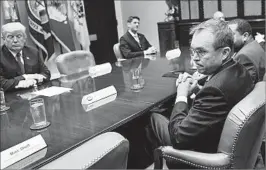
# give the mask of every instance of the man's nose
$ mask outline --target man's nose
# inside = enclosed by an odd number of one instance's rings
[[[17,42],[18,40],[19,39],[15,36],[14,35],[13,42]]]
[[[195,54],[191,54],[191,58],[195,63],[195,61],[199,61],[200,59],[196,53]]]

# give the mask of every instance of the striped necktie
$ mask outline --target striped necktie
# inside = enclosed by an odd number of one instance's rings
[[[26,73],[25,72],[24,64],[22,63],[21,58],[21,53],[20,52],[16,54],[17,60],[18,63],[22,74]]]

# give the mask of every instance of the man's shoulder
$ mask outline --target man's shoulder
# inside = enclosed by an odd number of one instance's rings
[[[35,48],[31,46],[25,45],[23,49],[23,50],[33,52],[37,52],[39,51]]]
[[[243,46],[240,50],[236,55],[239,56],[237,55],[245,54],[249,56],[252,55],[252,56],[261,53],[259,54],[264,54],[264,52],[259,43],[255,40]]]
[[[220,87],[223,86],[231,86],[231,85],[235,86],[240,85],[241,82],[251,82],[251,78],[247,71],[242,64],[241,64],[237,62],[232,62],[232,63],[223,69],[221,70],[210,79],[209,84],[209,85],[214,86]]]

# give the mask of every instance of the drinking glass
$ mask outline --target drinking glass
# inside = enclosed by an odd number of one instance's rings
[[[132,76],[131,79],[131,89],[134,90],[138,90],[143,88],[144,86],[144,79],[142,77],[141,72],[141,68],[135,68],[130,71]]]
[[[1,87],[0,92],[0,111],[2,115],[2,112],[6,111],[11,107],[7,106],[6,107],[5,97],[3,89]]]
[[[42,129],[50,125],[50,121],[49,123],[46,119],[46,116],[44,100],[41,98],[37,98],[30,100],[30,110],[33,120],[34,124],[30,126],[30,129],[35,130]]]

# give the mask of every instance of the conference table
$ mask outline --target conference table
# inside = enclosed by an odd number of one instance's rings
[[[22,142],[40,134],[45,140],[47,147],[37,152],[29,158],[24,159],[6,168],[24,168],[37,169],[46,164],[61,156],[85,142],[102,133],[111,131],[144,114],[153,108],[175,96],[176,90],[175,83],[176,79],[171,77],[163,77],[164,74],[170,71],[189,71],[189,64],[190,58],[183,55],[177,59],[168,60],[163,56],[158,55],[152,58],[138,58],[125,60],[118,63],[113,63],[111,73],[92,78],[87,70],[68,76],[64,76],[39,86],[39,90],[54,86],[72,88],[70,92],[60,94],[49,97],[45,96],[32,96],[33,88],[5,93],[7,106],[11,106],[9,110],[1,114],[1,152]],[[96,91],[103,89],[110,86],[114,86],[117,92],[116,98],[109,102],[93,109],[86,110],[81,101],[84,96]],[[31,115],[29,101],[33,98],[44,98],[46,116],[51,125],[44,129],[38,130],[31,130],[30,126],[34,123]],[[144,80],[144,87],[136,91],[131,89],[132,81],[132,70],[139,68],[141,63],[141,76]]]

